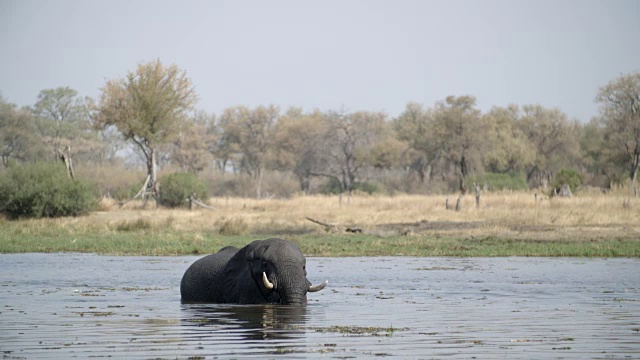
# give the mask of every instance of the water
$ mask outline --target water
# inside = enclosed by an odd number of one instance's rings
[[[619,359],[640,357],[640,259],[514,258],[309,258],[307,266],[310,280],[315,284],[329,278],[330,283],[323,291],[309,295],[309,305],[302,307],[206,305],[184,305],[180,303],[179,284],[183,271],[198,257],[113,257],[84,254],[21,254],[0,256],[0,351],[4,358],[78,358],[101,357],[126,358],[236,358],[240,357],[349,358],[396,356],[414,358],[572,358]]]

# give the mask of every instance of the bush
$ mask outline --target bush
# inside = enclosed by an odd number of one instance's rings
[[[563,184],[567,184],[572,192],[575,192],[579,186],[581,186],[582,182],[582,178],[580,174],[576,171],[572,169],[563,169],[556,174],[553,180],[552,185],[553,189],[559,191]]]
[[[223,219],[220,224],[219,234],[227,236],[232,236],[243,235],[247,233],[248,227],[247,223],[243,219],[239,218],[233,218],[227,220]]]
[[[60,163],[47,163],[43,162],[10,167],[0,178],[0,211],[10,218],[36,218],[47,217],[76,216],[84,214],[93,209],[97,202],[94,189],[86,182],[79,180],[73,180],[68,177],[66,170]]]
[[[191,173],[174,173],[162,177],[160,180],[160,204],[169,207],[178,207],[187,205],[186,199],[194,193],[196,198],[205,201],[208,199],[208,195],[207,188],[204,182],[200,180],[197,176]]]
[[[359,191],[370,195],[380,193],[384,193],[385,189],[380,183],[373,181],[366,181],[362,182],[354,182],[352,192],[357,192]],[[339,181],[334,178],[330,178],[323,187],[320,188],[320,193],[325,194],[341,194],[341,185]]]
[[[474,192],[473,185],[474,181],[482,188],[486,183],[491,191],[506,190],[528,190],[528,185],[525,176],[519,172],[510,172],[506,173],[487,173],[480,175],[469,176],[466,180],[467,186],[470,192]]]

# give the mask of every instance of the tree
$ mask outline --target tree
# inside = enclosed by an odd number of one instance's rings
[[[322,120],[324,115],[319,111],[315,111],[309,114],[304,114],[301,109],[293,108],[287,111],[277,122],[275,134],[275,162],[277,167],[284,170],[290,170],[298,177],[301,191],[305,194],[310,194],[311,179],[320,172],[320,166],[319,162],[321,157],[322,147],[327,129],[327,124]]]
[[[343,109],[339,111],[330,111],[322,119],[326,122],[327,130],[324,138],[319,165],[318,175],[326,176],[338,180],[341,188],[341,195],[347,193],[347,203],[350,203],[350,196],[359,177],[361,169],[366,165],[371,165],[370,152],[381,139],[386,127],[386,113],[362,111],[349,114]]]
[[[231,137],[226,135],[222,127],[223,124],[221,116],[217,118],[212,118],[212,121],[209,121],[206,128],[208,144],[207,149],[214,159],[218,170],[223,174],[225,173],[227,166],[230,162],[233,154],[237,152],[237,146],[232,141]]]
[[[609,147],[616,153],[620,155],[620,165],[626,167],[631,180],[635,195],[638,196],[637,183],[638,171],[640,167],[640,72],[620,76],[602,87],[596,97],[596,101],[601,104],[600,112],[602,121],[605,127],[605,138]]]
[[[87,128],[89,116],[88,115],[87,100],[79,97],[77,91],[69,87],[60,87],[53,89],[46,89],[41,91],[38,96],[38,100],[34,107],[34,114],[46,121],[40,123],[40,130],[42,135],[49,138],[47,142],[52,146],[54,154],[58,155],[63,145],[63,138],[73,137],[75,131],[80,128]]]
[[[273,137],[276,121],[279,115],[279,108],[273,105],[268,106],[259,106],[254,109],[250,109],[245,106],[241,106],[225,109],[220,119],[220,126],[224,135],[224,142],[229,143],[236,144],[237,148],[241,155],[241,168],[253,178],[256,184],[256,194],[257,198],[262,198],[262,181],[265,168],[274,144]]]
[[[445,101],[436,103],[434,112],[433,137],[436,146],[443,152],[443,156],[456,171],[459,183],[459,191],[464,194],[467,190],[465,179],[473,170],[481,167],[483,155],[488,149],[493,140],[493,128],[486,124],[479,110],[475,108],[476,97],[468,96],[448,96]]]
[[[518,121],[517,126],[527,138],[535,153],[535,160],[525,167],[528,183],[537,182],[545,189],[555,173],[564,168],[572,167],[580,157],[579,136],[581,132],[580,124],[576,121],[569,121],[567,115],[558,109],[548,109],[538,105],[524,105],[523,110],[523,115]]]
[[[528,166],[533,164],[535,157],[535,153],[532,145],[521,129],[517,126],[520,115],[520,111],[518,105],[510,105],[506,108],[500,107],[494,107],[488,113],[484,115],[487,123],[492,124],[495,130],[495,138],[485,159],[487,169],[492,172],[497,173],[518,172],[522,171]]]
[[[88,104],[92,101],[88,98],[83,98],[78,95],[77,91],[69,87],[59,87],[54,89],[46,89],[41,91],[33,111],[37,117],[39,133],[46,144],[52,149],[54,156],[60,159],[64,162],[71,177],[73,177],[73,168],[71,158],[72,148],[74,153],[83,155],[92,154],[99,146],[96,136],[91,130]]]
[[[157,178],[157,151],[160,146],[171,142],[179,134],[188,118],[188,112],[193,109],[197,98],[192,84],[185,71],[181,70],[175,65],[164,66],[158,59],[145,63],[139,64],[135,72],[129,72],[124,79],[116,79],[108,81],[101,90],[101,95],[96,109],[94,122],[96,126],[103,127],[115,126],[127,141],[132,142],[143,155],[146,161],[147,173],[147,181],[141,192],[145,194],[146,199],[152,195],[157,202],[159,193]]]
[[[405,108],[404,112],[394,121],[393,125],[399,140],[406,142],[408,148],[406,154],[409,159],[409,167],[418,174],[420,182],[424,183],[425,179],[430,180],[434,168],[434,164],[439,160],[442,154],[440,149],[434,137],[433,127],[434,125],[433,109],[424,109],[423,106],[417,103],[408,103]]]
[[[189,120],[174,142],[171,152],[171,160],[178,164],[180,168],[194,174],[196,174],[204,169],[209,163],[212,156],[209,150],[211,134],[208,133],[207,128],[210,122],[215,122],[215,116],[209,116],[204,111],[196,112],[194,117]]]
[[[0,95],[0,156],[2,159],[2,163],[6,168],[9,164],[11,159],[23,162],[29,160],[34,160],[44,156],[44,149],[41,141],[37,135],[35,119],[28,108],[18,109],[16,105],[6,102]]]
[[[627,173],[625,169],[620,166],[620,154],[616,152],[612,151],[611,147],[607,146],[607,142],[605,139],[605,128],[601,118],[593,118],[590,122],[584,125],[580,138],[581,160],[581,166],[585,168],[591,178],[587,180],[593,185],[604,187],[609,187],[614,183],[621,183],[624,177]]]

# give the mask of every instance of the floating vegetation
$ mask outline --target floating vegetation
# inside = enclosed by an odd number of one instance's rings
[[[445,270],[449,271],[450,270],[458,270],[457,268],[451,267],[447,267],[436,266],[432,267],[426,267],[416,268],[412,270],[423,271],[430,271]]]
[[[111,316],[116,314],[115,312],[107,311],[84,311],[82,312],[74,312],[74,313],[79,315],[82,317],[87,316],[102,317]]]
[[[316,328],[311,328],[311,329],[321,333],[339,333],[345,335],[368,336],[392,336],[396,332],[401,331],[405,331],[409,330],[408,328],[380,327],[371,327],[349,326],[339,326],[335,326]]]

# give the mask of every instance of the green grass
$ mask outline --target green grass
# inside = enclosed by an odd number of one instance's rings
[[[358,234],[349,235],[317,234],[285,236],[288,240],[294,241],[307,256],[448,256],[471,257],[524,256],[618,257],[640,257],[640,239],[610,239],[593,241],[575,240],[534,240],[501,238],[492,236],[472,238],[449,237],[440,235],[423,235],[382,237]],[[216,231],[178,231],[168,226],[153,226],[146,222],[137,220],[118,224],[112,228],[56,226],[53,220],[40,226],[31,226],[19,221],[0,221],[0,253],[45,252],[85,252],[115,255],[151,255],[155,256],[170,255],[208,254],[228,245],[241,247],[253,240],[270,237],[266,235],[222,235]]]

